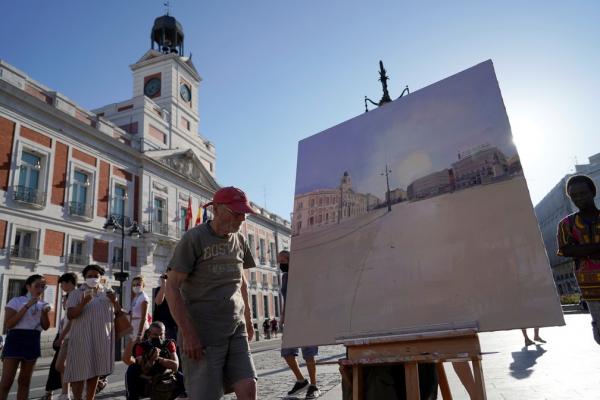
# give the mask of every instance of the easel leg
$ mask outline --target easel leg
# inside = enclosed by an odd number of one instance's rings
[[[358,365],[354,365],[353,368],[353,381],[352,379],[353,389],[352,391],[353,395],[353,400],[363,400],[363,373],[362,366]]]
[[[438,380],[443,400],[452,400],[452,397],[450,389],[445,371],[443,361],[436,364],[438,376]]]
[[[486,400],[486,396],[484,379],[482,370],[481,361],[479,358],[474,358],[472,361],[473,366],[473,370],[475,382],[477,398],[473,400]]]
[[[405,376],[406,388],[407,400],[420,400],[419,376],[418,375],[418,366],[417,362],[409,362],[405,364]]]

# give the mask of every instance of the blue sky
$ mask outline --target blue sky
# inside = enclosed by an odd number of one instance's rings
[[[599,21],[600,2],[523,1],[483,2],[403,2],[395,0],[372,2],[349,0],[307,0],[217,1],[173,0],[172,13],[184,25],[186,53],[192,51],[194,63],[204,79],[200,89],[200,133],[217,145],[217,180],[224,185],[237,185],[246,190],[252,200],[287,218],[292,208],[298,141],[363,113],[363,95],[379,100],[381,93],[377,77],[378,61],[383,60],[390,76],[389,89],[394,99],[407,84],[413,91],[492,58],[534,204],[575,164],[600,151],[598,96],[600,89]],[[22,0],[3,4],[0,57],[36,79],[90,109],[131,97],[132,83],[129,67],[149,48],[149,35],[153,20],[164,12],[163,1],[147,0],[42,1]]]

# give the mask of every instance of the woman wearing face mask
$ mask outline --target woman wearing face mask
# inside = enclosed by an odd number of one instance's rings
[[[105,376],[113,373],[115,354],[115,343],[114,320],[115,314],[122,311],[113,291],[107,290],[100,286],[100,278],[105,272],[103,268],[97,265],[92,264],[84,267],[83,274],[85,283],[70,293],[66,304],[67,316],[71,322],[65,371],[62,381],[71,383],[75,400],[82,400],[84,383],[86,387],[86,400],[94,399],[99,376]]]
[[[138,276],[132,279],[131,298],[131,324],[133,328],[131,340],[140,340],[144,332],[149,328],[148,317],[148,310],[149,298],[144,292],[144,281],[142,276]]]
[[[41,330],[47,330],[50,325],[48,314],[52,307],[41,300],[46,284],[41,275],[32,275],[27,278],[21,296],[10,299],[5,308],[4,328],[8,330],[5,345],[2,352],[3,369],[0,384],[0,400],[6,400],[14,380],[18,368],[20,368],[18,380],[17,400],[27,400],[29,393],[29,388],[34,367],[37,359],[41,356],[40,345]]]

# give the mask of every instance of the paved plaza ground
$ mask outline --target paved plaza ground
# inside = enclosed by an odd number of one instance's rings
[[[594,342],[591,332],[589,314],[565,314],[566,327],[543,328],[539,334],[549,343],[525,348],[520,331],[484,333],[480,335],[483,357],[484,376],[489,400],[526,400],[600,399],[600,347]],[[280,339],[252,342],[254,357],[259,377],[259,400],[280,399],[293,383],[293,376],[279,355]],[[341,400],[340,378],[336,365],[319,366],[318,375],[324,400]],[[109,386],[96,398],[101,399],[125,399],[123,376],[125,369],[123,363],[117,363],[114,374],[109,378]],[[50,359],[41,359],[34,374],[30,399],[36,399],[42,396]],[[445,366],[455,400],[469,399],[450,366]],[[345,354],[342,346],[326,346],[321,348],[319,358],[320,362],[336,360]],[[8,398],[15,399],[16,385]],[[236,396],[227,396],[226,400],[233,400]]]

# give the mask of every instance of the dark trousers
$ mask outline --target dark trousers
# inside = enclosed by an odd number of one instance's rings
[[[150,393],[147,393],[147,386],[149,379],[142,376],[142,369],[140,364],[133,364],[128,367],[125,375],[126,391],[126,400],[138,400],[145,397],[149,397]],[[175,397],[182,393],[183,393],[183,374],[179,370],[176,374],[176,378],[179,385],[178,393],[174,394]]]

